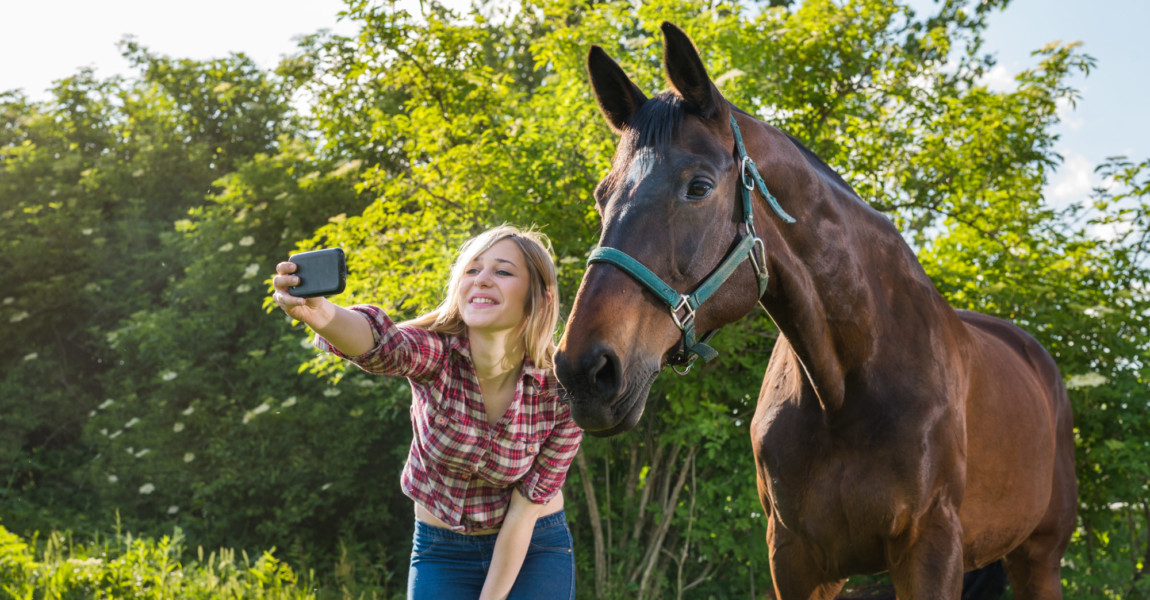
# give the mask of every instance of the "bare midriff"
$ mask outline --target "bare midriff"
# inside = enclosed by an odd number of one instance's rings
[[[417,502],[414,503],[415,511],[415,518],[419,521],[432,526],[450,530],[453,528],[432,514],[425,508]],[[555,497],[542,507],[539,514],[539,518],[553,514],[563,509],[564,505],[563,496],[561,490]],[[459,532],[467,535],[480,535],[498,533],[499,527],[487,529]]]

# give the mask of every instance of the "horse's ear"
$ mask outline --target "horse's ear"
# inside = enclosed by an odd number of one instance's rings
[[[599,46],[593,45],[588,53],[587,68],[595,95],[602,112],[615,133],[620,135],[639,108],[647,99],[643,93],[629,78],[618,64]]]
[[[673,88],[684,100],[693,112],[704,118],[714,118],[720,115],[725,102],[721,94],[711,80],[695,47],[686,33],[672,23],[664,21],[661,26],[664,36],[664,62],[670,84]]]

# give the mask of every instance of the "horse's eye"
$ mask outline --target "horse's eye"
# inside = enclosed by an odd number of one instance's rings
[[[701,180],[694,180],[688,185],[687,192],[688,197],[692,199],[702,199],[709,195],[712,190],[712,186],[709,181]]]

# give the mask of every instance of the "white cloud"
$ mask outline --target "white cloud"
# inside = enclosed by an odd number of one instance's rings
[[[1071,105],[1070,100],[1065,97],[1061,97],[1056,100],[1056,112],[1061,127],[1065,127],[1068,131],[1078,131],[1084,126],[1084,119],[1076,115],[1076,109]]]
[[[1071,152],[1065,154],[1064,162],[1048,184],[1044,195],[1050,204],[1057,207],[1062,207],[1087,200],[1093,189],[1102,183],[1094,171],[1094,165],[1085,155]]]
[[[1006,67],[1000,63],[996,65],[978,81],[978,84],[986,86],[988,90],[996,92],[1007,92],[1015,90],[1017,86],[1015,79],[1015,75],[1009,71]]]

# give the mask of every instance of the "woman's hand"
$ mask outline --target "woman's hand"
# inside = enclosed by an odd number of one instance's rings
[[[332,320],[334,305],[324,297],[301,298],[290,295],[288,287],[300,284],[300,279],[295,274],[297,267],[294,263],[285,261],[276,265],[277,274],[272,281],[274,289],[273,299],[282,310],[294,319],[302,322],[315,329],[321,328]]]
[[[282,310],[294,319],[301,321],[347,356],[359,356],[371,350],[375,345],[374,333],[367,319],[362,315],[335,304],[323,297],[301,298],[290,295],[288,287],[299,284],[300,280],[295,274],[298,265],[287,261],[276,264],[277,275],[272,279],[274,290],[273,299]]]

